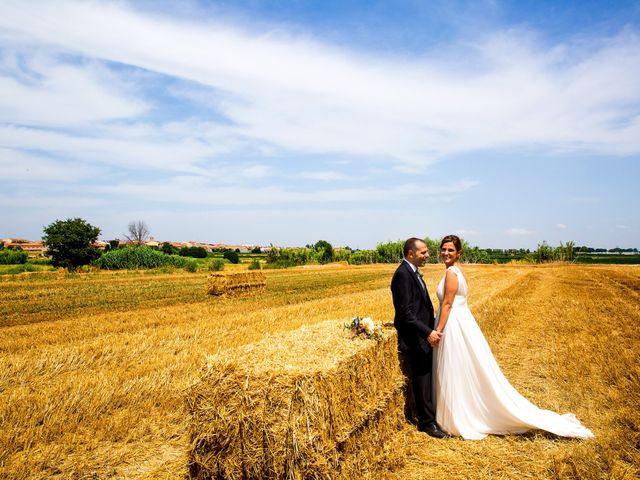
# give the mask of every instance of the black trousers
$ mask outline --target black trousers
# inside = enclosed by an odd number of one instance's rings
[[[433,391],[432,380],[432,352],[415,354],[411,352],[405,352],[399,351],[398,354],[401,369],[407,381],[405,391],[405,416],[408,421],[420,425],[425,425],[435,421],[435,397]]]

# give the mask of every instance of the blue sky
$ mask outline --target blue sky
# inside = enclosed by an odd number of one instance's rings
[[[362,1],[90,2],[3,0],[0,7],[0,237],[41,238],[42,228],[55,220],[80,216],[102,229],[101,239],[123,238],[128,222],[143,219],[158,240],[289,245],[302,245],[322,239],[354,248],[370,248],[379,242],[414,236],[438,237],[455,232],[475,246],[531,249],[544,240],[553,245],[569,240],[596,247],[640,247],[637,185],[640,174],[640,2]]]

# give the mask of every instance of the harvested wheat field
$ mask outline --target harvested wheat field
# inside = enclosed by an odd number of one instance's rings
[[[94,273],[79,275],[37,274],[0,279],[0,478],[21,479],[184,478],[189,476],[190,416],[187,399],[199,382],[208,358],[224,358],[225,350],[239,352],[250,344],[330,319],[347,322],[356,314],[388,322],[393,316],[389,283],[395,265],[266,271],[267,288],[261,295],[213,297],[206,293],[207,274]],[[384,468],[373,475],[364,467],[360,478],[418,479],[423,478],[542,478],[631,479],[640,477],[640,268],[632,266],[522,265],[466,266],[470,288],[470,305],[507,377],[518,390],[539,406],[561,412],[573,412],[597,437],[588,441],[562,439],[538,432],[517,436],[491,436],[483,441],[435,440],[402,423],[385,442],[382,457],[365,461]],[[443,267],[425,267],[425,278],[433,296]]]

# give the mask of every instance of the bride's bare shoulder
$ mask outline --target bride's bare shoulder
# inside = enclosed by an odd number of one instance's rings
[[[459,275],[463,277],[464,280],[468,285],[466,273],[462,269],[461,265],[453,265],[446,270],[452,270],[457,275]]]

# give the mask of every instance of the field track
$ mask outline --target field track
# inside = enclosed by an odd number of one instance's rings
[[[366,266],[267,271],[268,289],[261,297],[211,298],[204,294],[205,274],[97,274],[75,275],[42,274],[0,278],[0,478],[184,478],[186,441],[183,392],[197,377],[205,355],[261,339],[266,334],[294,329],[301,325],[334,318],[345,322],[358,313],[379,320],[392,320],[393,312],[388,284],[395,266]],[[594,441],[563,440],[540,433],[503,437],[492,436],[478,443],[459,440],[436,441],[407,425],[387,447],[389,468],[384,477],[394,479],[447,478],[603,478],[631,479],[640,477],[640,268],[632,266],[522,265],[466,266],[470,287],[470,305],[507,377],[519,391],[541,407],[575,414],[597,435]],[[425,279],[433,297],[442,266],[425,267]]]

